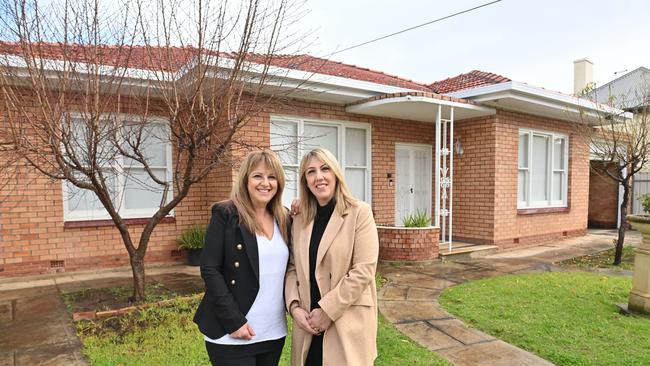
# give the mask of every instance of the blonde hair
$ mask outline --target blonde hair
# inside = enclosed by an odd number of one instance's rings
[[[299,170],[300,176],[300,186],[299,190],[300,202],[300,211],[301,215],[305,215],[305,225],[315,219],[318,202],[316,198],[307,185],[306,175],[307,165],[311,158],[316,158],[329,167],[334,175],[336,180],[336,184],[333,198],[335,198],[337,203],[337,208],[341,215],[348,207],[356,205],[356,200],[351,194],[345,181],[344,176],[335,156],[331,152],[326,149],[318,148],[307,153],[302,159]]]
[[[253,205],[248,189],[248,179],[253,169],[263,162],[275,177],[277,181],[277,191],[266,206],[267,210],[271,213],[277,222],[282,236],[288,244],[288,231],[287,227],[288,219],[288,214],[282,203],[282,193],[285,186],[285,174],[280,161],[275,152],[267,149],[255,151],[248,154],[242,163],[235,183],[232,188],[231,195],[231,199],[238,211],[241,225],[245,226],[251,233],[263,233],[262,223],[255,219],[255,213]]]

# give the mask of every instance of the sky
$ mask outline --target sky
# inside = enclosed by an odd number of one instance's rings
[[[594,64],[594,82],[601,85],[640,66],[650,67],[650,1],[644,0],[563,0],[503,0],[495,4],[351,50],[332,55],[330,59],[369,68],[427,84],[474,70],[497,73],[514,80],[569,94],[573,92],[573,60],[588,57]],[[297,24],[311,42],[304,52],[319,56],[324,56],[341,49],[486,3],[491,0],[457,0],[453,1],[425,0],[307,0],[305,6],[308,12]]]

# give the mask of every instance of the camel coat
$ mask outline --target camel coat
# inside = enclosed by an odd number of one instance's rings
[[[331,327],[324,333],[323,344],[323,366],[341,366],[350,365],[359,366],[372,365],[377,355],[376,344],[377,322],[377,299],[375,277],[378,254],[378,235],[370,206],[364,202],[358,201],[355,206],[351,206],[341,215],[339,211],[338,203],[323,234],[317,253],[315,277],[322,295],[319,306],[333,321]],[[311,308],[309,270],[309,245],[314,221],[306,224],[300,214],[294,218],[292,229],[292,248],[285,285],[285,298],[288,310],[294,301],[307,311]],[[292,366],[302,366],[306,359],[312,336],[294,324],[292,332]]]

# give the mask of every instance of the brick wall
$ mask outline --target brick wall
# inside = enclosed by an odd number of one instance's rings
[[[596,161],[591,161],[591,166],[589,182],[589,198],[588,223],[590,227],[607,228],[617,228],[618,200],[618,183],[604,174],[604,165],[608,163]]]
[[[570,124],[517,113],[500,112],[495,116],[457,121],[455,135],[463,141],[464,155],[455,158],[454,231],[456,239],[494,243],[504,247],[534,243],[560,237],[584,233],[587,221],[588,167],[586,146],[573,139]],[[376,221],[379,225],[394,226],[394,185],[389,185],[388,172],[395,176],[395,142],[434,145],[434,125],[395,119],[372,117],[347,113],[343,106],[303,101],[278,101],[252,117],[238,135],[246,144],[234,145],[229,157],[234,166],[226,164],[218,168],[203,182],[194,186],[189,195],[175,210],[175,221],[159,224],[152,237],[147,254],[147,263],[177,261],[182,259],[171,255],[176,248],[175,238],[185,228],[195,223],[208,223],[211,203],[228,198],[239,161],[252,146],[269,146],[270,115],[277,114],[324,120],[370,123],[372,139],[372,205]],[[31,171],[25,171],[20,181],[0,193],[7,202],[0,205],[0,276],[6,276],[89,269],[127,264],[128,257],[117,231],[113,226],[77,228],[65,227],[60,182],[53,182]],[[517,157],[518,131],[520,127],[566,132],[570,137],[569,209],[565,212],[521,215],[516,210],[517,188]],[[132,225],[130,230],[136,239],[142,229],[142,225]],[[64,268],[51,268],[52,261],[64,261]]]
[[[434,227],[428,228],[401,228],[378,226],[379,244],[379,260],[398,261],[406,260],[409,261],[419,261],[432,260],[438,258],[439,254],[439,229]]]
[[[22,168],[18,177],[0,190],[0,276],[13,276],[94,269],[128,265],[128,256],[118,230],[111,224],[95,222],[89,226],[80,227],[64,222],[62,190],[62,182],[48,178],[30,168]],[[186,228],[196,223],[208,223],[210,203],[218,199],[223,199],[221,191],[228,186],[221,175],[222,169],[206,180],[194,186],[189,195],[175,210],[175,218],[158,225],[150,240],[147,252],[146,263],[183,261],[183,257],[177,250],[176,237]],[[137,243],[144,224],[131,224],[129,230],[133,241]],[[121,106],[122,113],[135,113],[139,110],[137,102],[130,106],[125,97]],[[9,118],[6,110],[0,110],[0,121]],[[34,110],[33,118],[38,118],[38,110],[35,100],[31,106]]]

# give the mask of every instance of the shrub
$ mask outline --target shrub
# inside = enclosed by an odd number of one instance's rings
[[[647,194],[639,195],[639,199],[645,213],[650,214],[650,193],[645,193]]]
[[[430,226],[431,221],[431,217],[424,211],[417,210],[413,213],[408,215],[403,218],[403,225],[406,227],[425,227]]]
[[[190,227],[183,231],[181,235],[177,238],[177,242],[180,248],[191,249],[203,248],[207,227],[204,225],[198,225],[198,224]]]

